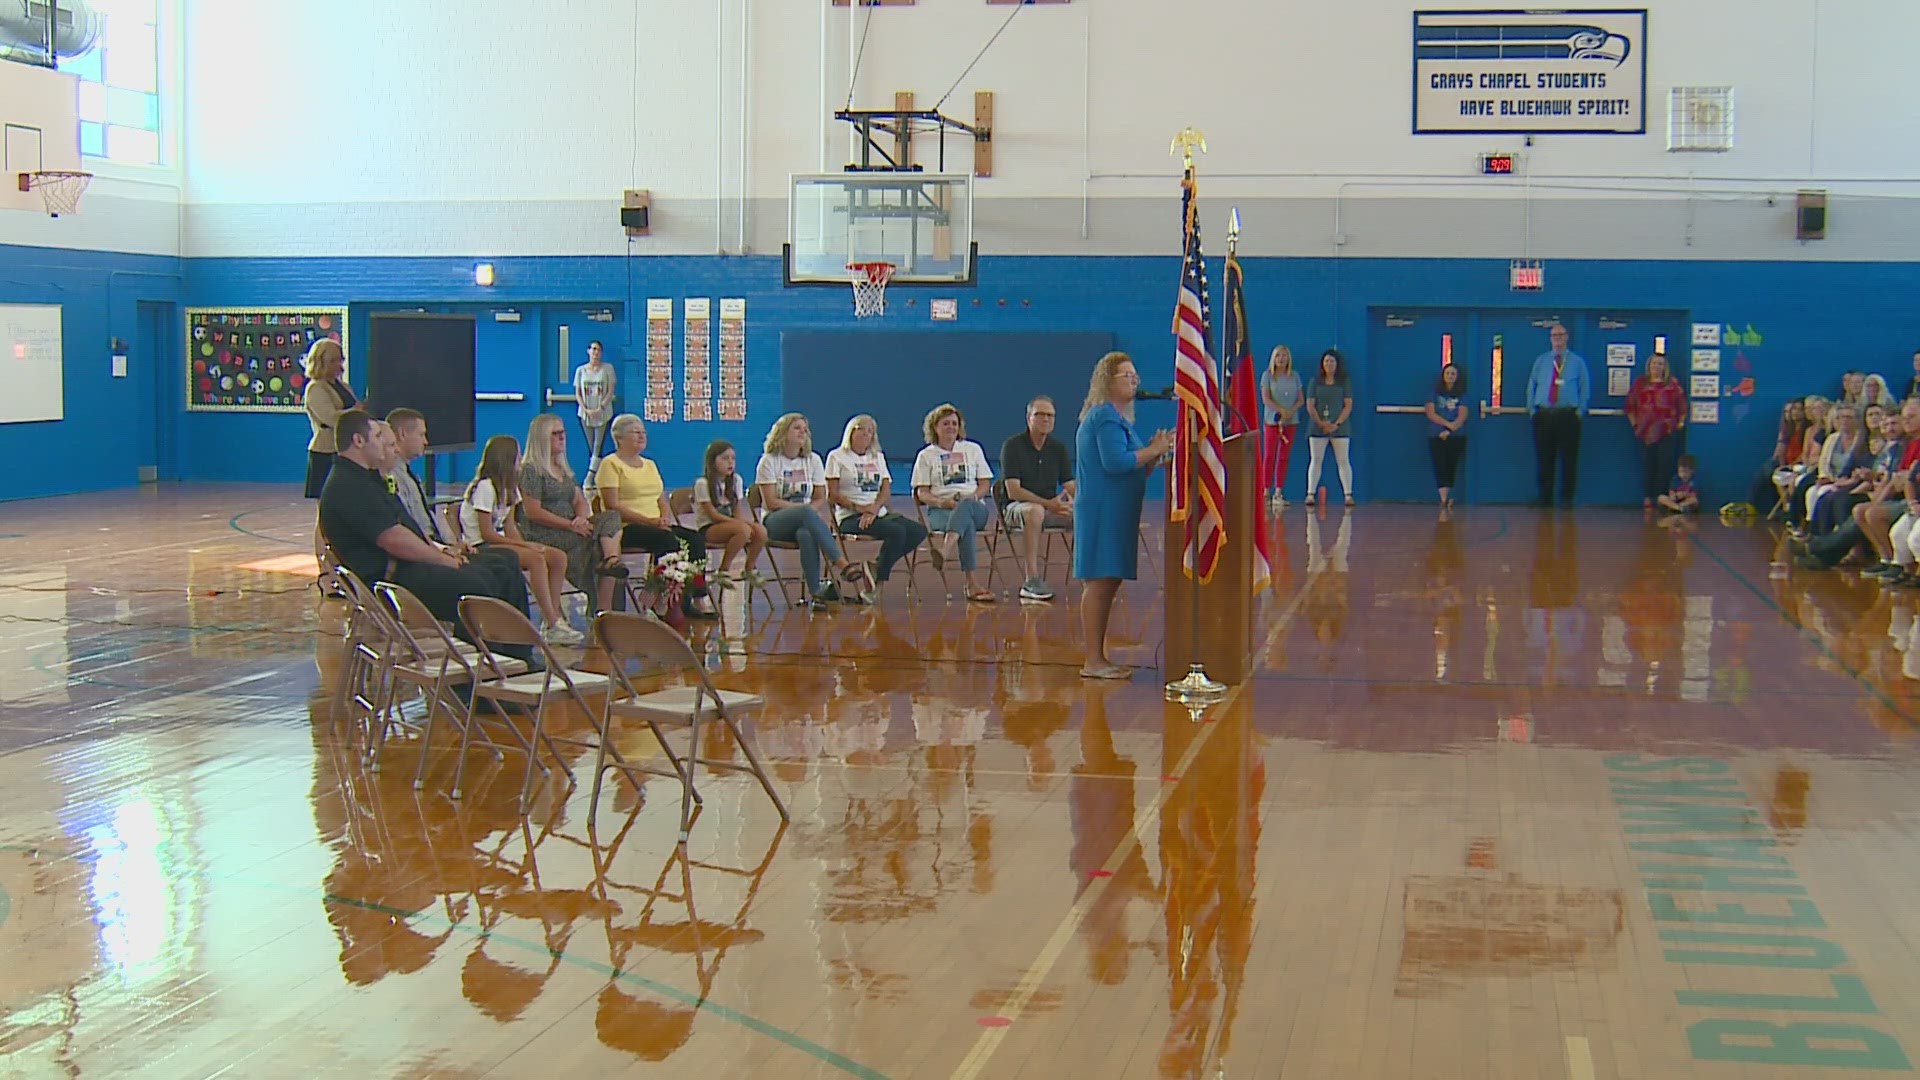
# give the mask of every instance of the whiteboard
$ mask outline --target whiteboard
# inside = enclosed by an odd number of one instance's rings
[[[58,305],[0,305],[0,424],[63,420],[64,416],[63,353],[61,325],[62,308]]]

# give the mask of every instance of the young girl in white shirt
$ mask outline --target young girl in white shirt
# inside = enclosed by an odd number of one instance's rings
[[[706,539],[708,550],[720,545],[724,550],[718,566],[721,573],[730,573],[735,557],[745,550],[745,569],[751,574],[757,566],[767,540],[766,528],[753,519],[748,504],[745,484],[737,469],[737,453],[732,444],[722,439],[710,443],[703,455],[702,476],[695,481],[693,495],[696,527]]]
[[[514,551],[526,573],[544,623],[542,637],[551,645],[579,645],[585,636],[570,626],[557,599],[565,589],[566,553],[560,549],[527,541],[521,536],[514,512],[520,502],[518,479],[520,459],[519,444],[509,435],[495,435],[485,444],[480,465],[460,504],[460,517],[464,544],[470,547],[499,546]]]

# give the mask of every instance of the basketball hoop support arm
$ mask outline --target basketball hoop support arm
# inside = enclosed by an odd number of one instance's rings
[[[841,109],[834,113],[835,119],[851,123],[859,133],[861,142],[860,161],[848,166],[848,171],[913,171],[919,166],[896,162],[886,147],[876,136],[898,137],[916,130],[933,130],[938,132],[938,161],[935,170],[945,172],[946,135],[950,130],[965,133],[978,144],[991,145],[991,129],[949,117],[936,110],[873,110]],[[881,163],[873,161],[877,155]]]

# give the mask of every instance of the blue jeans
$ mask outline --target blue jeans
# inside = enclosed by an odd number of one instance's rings
[[[888,581],[893,566],[926,539],[927,531],[919,522],[895,513],[876,518],[866,529],[859,528],[859,515],[848,515],[839,519],[842,533],[870,536],[882,540],[881,552],[876,565],[876,578],[878,582]]]
[[[841,551],[828,525],[809,505],[786,506],[765,516],[763,523],[771,541],[797,542],[803,574],[809,591],[818,591],[822,584],[822,554],[835,563],[842,559]]]
[[[955,509],[929,508],[926,515],[929,527],[934,531],[953,533],[957,539],[958,555],[962,571],[972,572],[977,568],[975,534],[988,524],[988,512],[986,504],[978,499],[962,500]]]

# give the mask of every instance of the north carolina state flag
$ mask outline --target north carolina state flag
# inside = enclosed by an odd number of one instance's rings
[[[1234,364],[1228,387],[1229,434],[1246,434],[1258,443],[1264,436],[1258,390],[1259,373],[1253,357],[1245,305],[1243,272],[1234,255],[1228,254],[1224,270],[1226,305],[1222,355]],[[1269,586],[1273,562],[1265,506],[1260,505],[1255,515],[1255,545],[1254,586],[1256,594]],[[1258,475],[1239,479],[1259,486]],[[1256,449],[1256,460],[1262,458]]]

